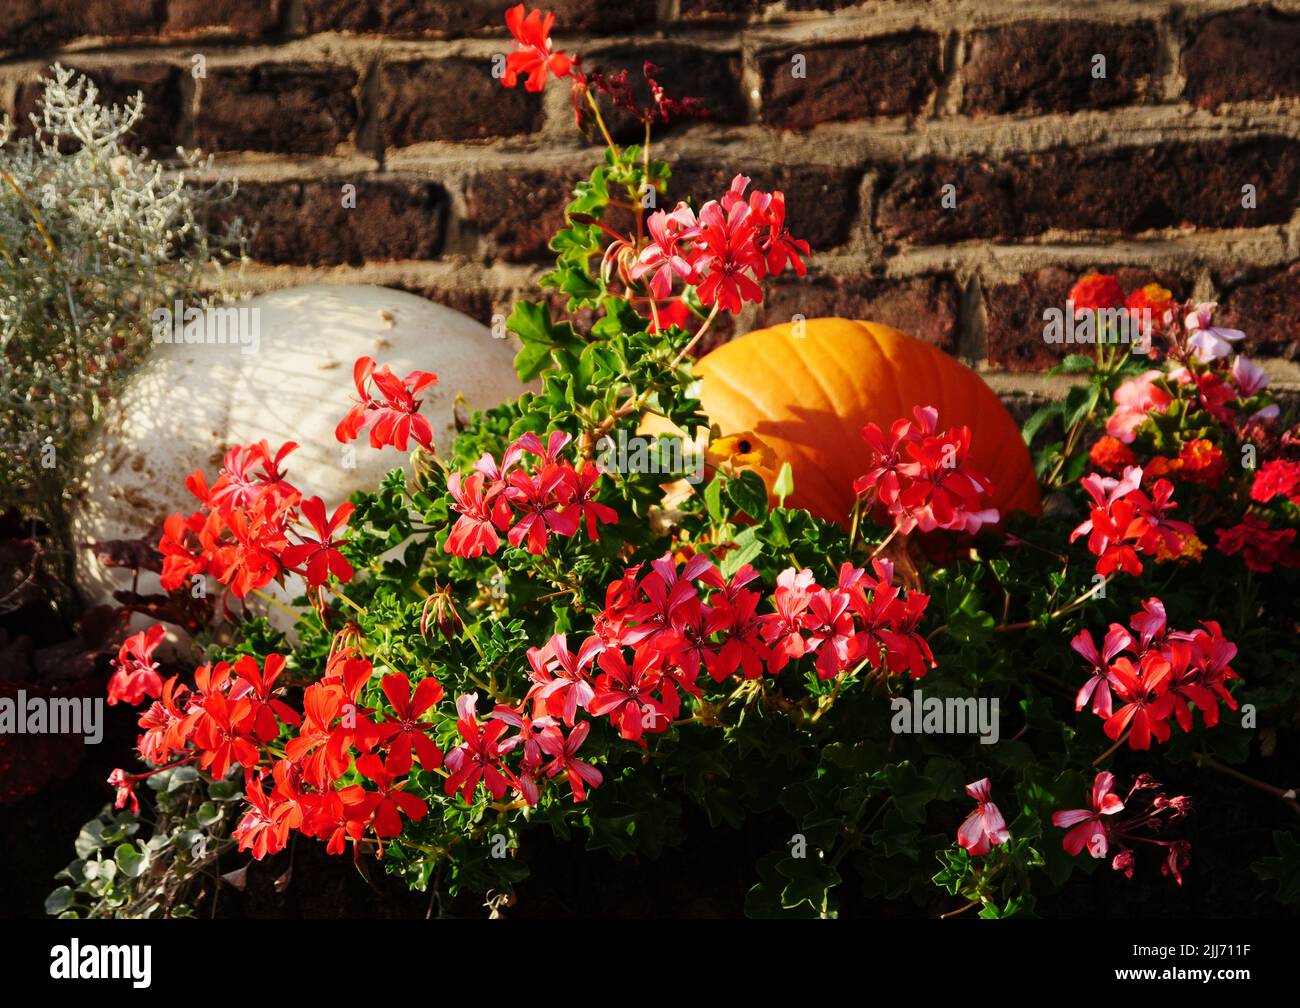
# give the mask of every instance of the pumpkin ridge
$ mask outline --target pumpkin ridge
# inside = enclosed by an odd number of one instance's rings
[[[811,375],[822,393],[827,407],[835,418],[837,424],[846,437],[846,445],[852,445],[858,435],[842,411],[838,408],[838,397],[833,394],[816,368],[811,366],[800,348],[795,345],[794,355],[806,372]],[[837,494],[851,494],[851,486],[838,490]],[[843,370],[838,355],[832,355],[831,359]],[[849,378],[849,387],[852,388],[854,384],[847,371],[842,372]],[[793,344],[804,342],[790,339]],[[834,481],[829,481],[832,485],[834,490]]]
[[[785,444],[784,451],[787,456],[796,451],[805,465],[800,468],[804,471],[795,475],[796,495],[802,478],[806,480],[809,473],[815,474],[823,489],[829,492],[831,501],[838,501],[840,496],[830,476],[803,447],[782,437]],[[762,367],[768,370],[775,379],[773,383],[778,388],[789,387],[788,375],[772,363],[775,354],[766,355],[758,354],[755,359],[762,362]],[[796,352],[793,355],[810,375],[818,382],[818,386],[825,397],[825,388]],[[794,342],[787,337],[785,341],[787,345]],[[827,408],[833,407],[833,403],[827,402]],[[770,420],[773,411],[769,410],[768,414]]]
[[[796,462],[800,463],[800,472],[794,473],[794,497],[822,497],[828,495],[832,502],[840,498],[835,489],[835,484],[810,450],[777,431],[775,435],[770,432],[759,431],[758,424],[753,424],[754,432],[772,437],[772,441],[781,441],[781,452],[792,468]],[[789,389],[788,374],[771,362],[770,355],[753,354],[753,360],[762,368],[768,383],[778,389]],[[781,411],[762,406],[749,391],[738,386],[735,381],[725,378],[724,384],[741,398],[747,399],[764,419],[779,418]],[[806,488],[810,476],[814,477],[816,486]],[[780,429],[780,420],[776,419],[776,427]]]
[[[878,356],[888,364],[889,369],[896,371],[901,367],[905,366],[898,356],[900,347],[897,341],[891,339],[888,344],[875,331],[871,325],[863,323],[862,328],[876,348]],[[900,381],[892,381],[887,384],[891,395],[891,407],[887,414],[894,418],[910,418],[911,413],[906,407]],[[889,422],[879,424],[883,429],[888,430]]]
[[[845,377],[850,390],[854,394],[858,393],[861,386],[859,381],[855,376],[845,365],[839,354],[831,356],[835,365]],[[859,446],[863,443],[861,431],[864,425],[859,423],[850,423],[848,427],[848,445]],[[864,342],[874,347],[878,356],[880,348],[879,344],[874,335],[866,326],[858,322],[856,335],[863,337]],[[866,359],[873,355],[866,351],[862,357]],[[847,488],[852,495],[852,483]],[[841,416],[841,423],[848,418]]]

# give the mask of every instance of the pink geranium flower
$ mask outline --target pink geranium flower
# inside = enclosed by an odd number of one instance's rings
[[[1111,772],[1101,772],[1096,777],[1093,784],[1090,808],[1059,811],[1053,814],[1052,821],[1055,826],[1070,829],[1063,841],[1064,849],[1073,857],[1086,848],[1093,858],[1100,859],[1106,856],[1109,844],[1107,826],[1102,817],[1114,815],[1124,809],[1124,802],[1113,792],[1114,776]]]
[[[1125,444],[1134,442],[1136,430],[1151,412],[1164,412],[1171,400],[1169,393],[1155,385],[1154,381],[1163,376],[1161,371],[1152,369],[1121,384],[1113,394],[1117,409],[1106,421],[1106,432]]]
[[[957,835],[959,844],[973,856],[986,854],[993,847],[1006,842],[1010,837],[1003,815],[991,799],[991,783],[988,777],[966,785],[966,791],[977,803],[977,807],[960,826]]]

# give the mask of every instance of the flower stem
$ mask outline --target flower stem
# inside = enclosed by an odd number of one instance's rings
[[[1092,766],[1096,766],[1112,755],[1120,748],[1121,748],[1128,739],[1131,732],[1131,728],[1130,731],[1126,731],[1114,744],[1096,759],[1092,762]]]
[[[1202,753],[1198,753],[1193,757],[1198,766],[1204,766],[1235,779],[1265,793],[1275,796],[1295,812],[1300,815],[1300,803],[1296,799],[1297,789],[1285,789],[1259,780],[1234,769]]]
[[[611,136],[607,128],[598,105],[590,90],[585,90],[585,95],[594,115],[595,120],[610,150],[616,155],[618,154],[618,148]]]

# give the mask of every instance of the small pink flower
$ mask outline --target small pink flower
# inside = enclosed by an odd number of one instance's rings
[[[629,272],[632,279],[638,280],[647,274],[651,274],[648,286],[657,299],[664,300],[671,296],[674,276],[693,284],[698,279],[682,244],[697,234],[697,224],[694,213],[686,204],[680,203],[672,212],[662,210],[650,215],[645,224],[652,241],[641,253]]]
[[[1240,355],[1235,358],[1231,371],[1232,379],[1240,396],[1250,396],[1265,389],[1268,385],[1268,380],[1263,368],[1245,357]]]
[[[1185,327],[1189,334],[1188,347],[1194,350],[1198,359],[1205,363],[1225,357],[1231,352],[1231,343],[1245,339],[1244,331],[1213,326],[1213,314],[1217,306],[1215,302],[1199,303],[1194,310],[1186,316]]]
[[[1094,859],[1100,859],[1106,856],[1108,849],[1108,832],[1102,816],[1113,815],[1123,810],[1124,802],[1113,792],[1114,775],[1109,772],[1102,772],[1096,776],[1092,789],[1091,808],[1058,811],[1052,815],[1053,826],[1070,829],[1063,840],[1063,848],[1073,857],[1086,848]]]
[[[1010,837],[1004,818],[997,806],[991,802],[991,783],[988,777],[966,785],[966,791],[977,803],[977,807],[959,827],[957,837],[959,844],[973,856],[986,854],[992,847],[1006,842]]]
[[[1170,394],[1153,384],[1154,380],[1162,377],[1162,372],[1152,369],[1124,382],[1115,391],[1114,398],[1117,408],[1113,415],[1106,422],[1106,432],[1125,444],[1131,444],[1135,438],[1135,431],[1151,412],[1164,412],[1171,400]]]
[[[1132,646],[1133,639],[1121,625],[1112,623],[1109,628],[1099,655],[1090,633],[1084,629],[1070,643],[1070,647],[1090,663],[1091,676],[1078,693],[1076,699],[1076,710],[1082,710],[1089,700],[1093,701],[1092,711],[1102,718],[1109,718],[1112,712],[1112,701],[1110,687],[1114,680],[1109,668],[1110,663],[1119,653]]]

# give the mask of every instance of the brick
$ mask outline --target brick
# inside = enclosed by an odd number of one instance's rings
[[[1247,338],[1239,347],[1250,356],[1281,356],[1291,360],[1300,359],[1300,263],[1293,263],[1287,266],[1270,268],[1246,267],[1215,274],[1216,285],[1220,291],[1221,307],[1216,314],[1216,323],[1247,332]]]
[[[99,91],[97,101],[102,105],[122,105],[137,93],[143,96],[144,111],[127,142],[132,149],[147,148],[156,155],[168,157],[183,140],[179,132],[182,116],[182,72],[179,68],[161,63],[140,63],[124,65],[88,68],[65,64],[88,77]],[[26,135],[32,132],[29,115],[37,110],[43,87],[39,79],[19,85],[15,99],[16,120],[20,133]]]
[[[743,23],[753,18],[763,8],[764,0],[680,0],[679,20],[690,23]]]
[[[396,287],[453,309],[471,317],[491,328],[493,316],[500,314],[503,319],[508,316],[512,308],[512,303],[498,294],[482,289],[463,289],[456,287],[435,286],[423,284],[403,283]]]
[[[515,262],[549,257],[548,244],[552,234],[564,224],[564,207],[571,198],[572,190],[580,175],[575,172],[489,170],[476,174],[469,181],[466,191],[466,207],[469,223],[487,239],[490,255]]]
[[[330,154],[352,134],[358,115],[353,92],[358,75],[347,67],[289,62],[267,63],[251,67],[208,67],[206,78],[200,82],[200,99],[195,125],[197,146],[208,151],[257,151],[279,153]]]
[[[423,141],[446,140],[456,141],[532,133],[541,127],[542,118],[541,96],[520,88],[507,89],[491,75],[491,63],[486,60],[451,58],[386,64],[380,68],[377,109],[384,145],[400,147]]]
[[[929,245],[973,239],[1019,239],[1058,229],[1133,234],[1152,229],[1181,227],[1226,228],[1263,226],[1288,221],[1300,178],[1300,143],[1280,137],[1255,138],[1123,148],[1095,153],[1072,149],[1022,156],[995,164],[979,159],[926,161],[906,166],[886,185],[878,201],[877,226],[885,238]],[[1242,207],[1242,186],[1256,185],[1257,210]],[[941,203],[945,184],[955,184],[956,208],[944,209]]]
[[[985,291],[987,357],[990,364],[1015,371],[1044,371],[1057,364],[1076,348],[1066,345],[1055,345],[1044,342],[1044,312],[1050,308],[1064,309],[1069,289],[1088,272],[1101,272],[1115,275],[1125,290],[1130,291],[1154,282],[1166,287],[1180,300],[1189,296],[1193,285],[1193,278],[1166,271],[1138,267],[1101,264],[1080,269],[1051,266],[1024,275],[1017,282],[990,286]]]
[[[250,230],[255,229],[250,251],[252,258],[263,263],[302,265],[355,265],[377,261],[433,259],[440,254],[445,232],[448,199],[445,191],[437,182],[387,175],[345,179],[275,183],[241,183],[227,217],[240,216]],[[357,185],[355,209],[344,208],[341,187],[348,182]]]
[[[514,0],[372,0],[361,4],[355,0],[305,0],[304,13],[308,32],[333,31],[412,38],[442,38],[475,33],[491,32],[502,36],[504,47],[509,41],[504,18],[505,11],[514,5]],[[556,33],[617,31],[650,26],[655,20],[655,0],[621,0],[617,3],[593,3],[588,0],[559,0],[545,6],[556,14]]]
[[[608,33],[632,30],[644,31],[653,27],[657,19],[657,5],[655,0],[620,0],[616,3],[593,2],[589,0],[558,0],[544,6],[556,14],[555,32],[560,36],[574,32]],[[503,17],[493,24],[503,24]]]
[[[754,164],[745,166],[745,173],[751,177],[751,190],[782,190],[786,195],[787,223],[795,236],[807,240],[813,250],[825,250],[841,245],[848,239],[857,217],[860,173],[853,169],[808,165],[799,166]],[[711,199],[717,199],[727,190],[737,170],[731,166],[724,167],[685,160],[673,163],[668,195],[663,204],[670,206],[682,199],[698,207]]]
[[[304,0],[304,15],[306,27],[309,32],[335,31],[362,34],[383,34],[407,37],[443,37],[470,32],[498,24],[504,26],[504,10],[513,5],[505,0],[490,0],[468,3],[449,3],[444,0],[373,0],[360,4],[352,0]]]
[[[584,59],[585,69],[611,73],[628,71],[628,82],[633,85],[634,100],[640,108],[649,108],[653,102],[643,72],[646,61],[661,69],[656,80],[672,99],[697,98],[703,103],[709,121],[723,123],[743,122],[747,114],[747,107],[741,92],[741,66],[739,52],[704,49],[676,43],[651,43],[632,46],[618,46],[596,51]],[[611,131],[618,139],[640,141],[644,129],[629,113],[612,108],[608,98],[601,97],[601,106]],[[665,124],[656,122],[654,129],[657,136],[662,136],[666,128]]]
[[[156,34],[163,17],[163,0],[6,0],[0,7],[0,56],[15,55],[30,56],[40,51],[55,48],[81,37],[128,38]]]
[[[787,10],[794,11],[835,11],[862,5],[862,0],[786,0],[784,5]],[[895,0],[895,2],[910,2],[910,0]]]
[[[964,81],[962,112],[975,115],[1021,112],[1066,112],[1149,100],[1152,92],[1158,45],[1155,25],[1150,22],[1122,25],[1069,21],[1034,21],[974,32],[970,39],[968,55],[961,73]],[[1093,61],[1096,54],[1105,56],[1105,78],[1093,77]]]
[[[781,128],[806,129],[818,123],[917,113],[923,108],[939,84],[940,39],[932,33],[914,32],[824,45],[811,43],[763,53],[759,58],[763,123]],[[803,56],[803,78],[794,77],[797,56]]]
[[[1207,109],[1228,102],[1300,96],[1300,17],[1281,14],[1273,11],[1252,9],[1207,18],[1197,23],[1183,55],[1183,67],[1186,78],[1185,96],[1196,106]]]
[[[960,291],[955,281],[948,275],[928,275],[903,279],[823,277],[790,278],[768,286],[765,300],[760,309],[758,325],[764,327],[789,322],[796,313],[806,318],[835,317],[873,321],[892,326],[948,352],[954,352],[957,345]]]
[[[168,35],[203,35],[219,30],[221,34],[246,39],[262,38],[279,33],[288,0],[258,0],[254,4],[244,0],[168,0],[166,7],[167,16],[163,32]]]

